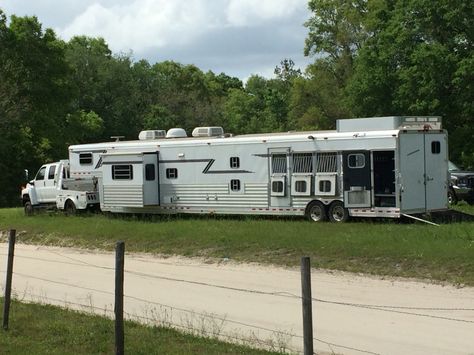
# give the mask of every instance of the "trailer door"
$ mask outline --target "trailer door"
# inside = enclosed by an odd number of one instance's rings
[[[153,153],[144,153],[143,158],[143,206],[160,205],[159,188],[159,174],[158,163],[159,161],[158,156],[158,152]]]
[[[412,133],[400,134],[400,155],[399,159],[401,208],[401,213],[422,212],[439,209],[443,209],[447,207],[447,154],[446,135],[442,133],[437,134],[416,132],[418,133]]]
[[[426,187],[426,210],[434,210],[447,208],[448,203],[447,198],[447,184],[448,179],[447,160],[447,150],[446,135],[443,133],[424,133],[425,145],[425,165]]]
[[[349,208],[356,207],[371,207],[371,191],[372,187],[371,170],[371,166],[370,151],[348,151],[343,153],[343,178],[344,200],[344,205]]]
[[[400,176],[399,180],[400,188],[400,205],[402,213],[424,211],[426,207],[426,202],[424,168],[424,134],[413,134],[407,133],[405,134],[400,134],[399,165]]]

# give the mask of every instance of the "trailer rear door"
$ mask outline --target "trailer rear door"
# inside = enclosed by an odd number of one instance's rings
[[[411,133],[400,134],[399,165],[399,169],[400,175],[399,179],[400,189],[400,207],[402,213],[415,213],[447,208],[447,157],[446,136],[443,132],[438,134],[417,132]]]

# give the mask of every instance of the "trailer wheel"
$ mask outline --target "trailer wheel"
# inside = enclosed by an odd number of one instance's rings
[[[26,216],[30,216],[33,215],[34,211],[33,207],[31,203],[31,201],[27,200],[24,204],[24,212]]]
[[[455,192],[454,193],[453,189],[450,188],[449,187],[447,196],[449,205],[453,205],[457,204],[458,201]]]
[[[65,204],[64,210],[65,210],[66,215],[71,216],[76,214],[76,207],[72,200],[67,200]]]
[[[327,213],[325,205],[322,202],[318,201],[312,201],[308,206],[306,211],[306,215],[309,220],[315,222],[319,222],[326,221],[327,219]]]
[[[335,201],[330,205],[329,210],[329,218],[331,222],[344,222],[348,221],[350,217],[349,214],[348,210],[346,209],[341,201]]]

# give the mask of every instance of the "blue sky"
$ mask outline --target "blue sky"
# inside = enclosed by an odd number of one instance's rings
[[[0,0],[0,8],[9,15],[36,15],[45,27],[53,28],[60,37],[66,40],[75,35],[86,35],[105,38],[111,49],[115,52],[131,53],[136,60],[144,58],[152,63],[165,60],[172,60],[185,64],[195,64],[204,71],[211,70],[217,73],[221,72],[244,79],[253,74],[272,77],[274,68],[284,58],[292,58],[298,67],[304,69],[311,59],[303,56],[304,40],[308,30],[302,25],[310,16],[306,0],[107,0]]]

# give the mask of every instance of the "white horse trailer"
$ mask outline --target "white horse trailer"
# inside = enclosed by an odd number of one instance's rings
[[[305,215],[315,221],[346,221],[350,216],[367,217],[399,217],[405,214],[417,214],[446,209],[448,205],[447,198],[448,178],[447,133],[441,129],[441,119],[437,117],[379,117],[358,119],[338,120],[336,131],[295,132],[247,135],[229,137],[222,135],[222,130],[209,128],[203,137],[205,129],[195,130],[201,134],[187,138],[158,138],[154,135],[141,134],[143,140],[77,145],[68,148],[72,176],[97,177],[102,211],[122,213],[197,213],[275,215]]]

